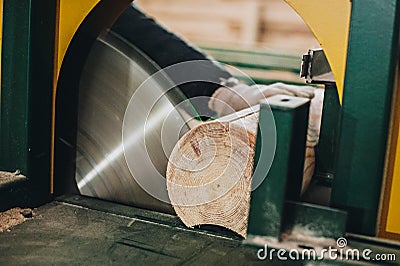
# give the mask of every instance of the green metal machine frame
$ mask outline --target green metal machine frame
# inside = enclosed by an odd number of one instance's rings
[[[386,156],[392,100],[397,61],[399,57],[399,35],[400,1],[396,0],[375,1],[371,0],[352,0],[352,6],[351,23],[344,93],[342,108],[342,114],[336,171],[331,201],[333,206],[348,211],[349,216],[347,229],[351,232],[375,236],[376,232],[378,211]]]
[[[0,166],[2,170],[14,171],[18,170],[26,176],[35,194],[34,199],[26,199],[26,201],[36,202],[40,198],[44,199],[49,195],[50,169],[50,149],[51,129],[53,77],[54,61],[56,7],[56,1],[51,0],[39,1],[24,0],[20,1],[4,0],[3,5],[2,72],[1,99],[0,156]]]

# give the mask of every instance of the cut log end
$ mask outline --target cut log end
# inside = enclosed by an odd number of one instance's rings
[[[218,225],[229,229],[246,238],[249,205],[250,201],[251,179],[253,167],[254,148],[256,137],[256,133],[253,126],[251,130],[246,127],[246,123],[234,122],[220,122],[216,121],[200,125],[187,133],[177,144],[170,157],[166,175],[168,192],[174,210],[187,227],[209,224]]]

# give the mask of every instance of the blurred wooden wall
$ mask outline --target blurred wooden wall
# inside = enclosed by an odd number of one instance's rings
[[[314,37],[302,20],[283,0],[203,0],[199,1],[177,0],[138,0],[134,2],[144,11],[173,32],[194,43],[201,45],[242,49],[270,49],[282,53],[289,53],[296,54],[305,52],[310,48],[317,48],[318,44]]]

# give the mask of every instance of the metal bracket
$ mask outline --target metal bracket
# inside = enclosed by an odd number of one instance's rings
[[[282,233],[293,233],[299,228],[306,228],[310,236],[332,238],[343,236],[346,226],[347,214],[340,210],[299,202],[302,183],[305,152],[305,147],[310,103],[309,99],[279,95],[268,99],[269,107],[266,102],[260,104],[259,130],[257,135],[256,150],[254,159],[255,169],[253,180],[258,179],[260,175],[267,175],[262,183],[251,195],[248,228],[248,234],[250,239],[258,236],[270,238],[277,240],[281,239]],[[265,132],[272,127],[268,114],[271,109],[275,120],[276,130],[276,150],[273,162],[269,171],[258,171],[258,167],[265,165],[267,150],[271,146],[265,145],[267,141]]]
[[[328,61],[323,50],[321,49],[310,49],[307,54],[303,54],[302,60],[301,71],[300,76],[305,78],[307,83],[322,84],[332,83],[335,84],[334,76]]]

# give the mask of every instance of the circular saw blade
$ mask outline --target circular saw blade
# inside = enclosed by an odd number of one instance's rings
[[[124,115],[130,99],[140,85],[154,73],[158,70],[155,64],[133,46],[111,32],[96,41],[85,64],[80,83],[78,115],[77,149],[76,160],[76,183],[81,194],[149,209],[167,212],[173,212],[171,206],[154,198],[146,193],[136,181],[127,165],[124,155],[124,147],[122,139],[122,132]],[[129,149],[132,158],[132,151],[137,165],[147,165],[144,161],[148,158],[155,158],[154,162],[155,168],[141,169],[146,175],[153,176],[159,173],[165,174],[168,159],[162,146],[161,137],[165,138],[171,141],[177,140],[176,132],[185,133],[189,128],[181,116],[175,112],[173,121],[180,121],[174,125],[168,125],[171,129],[166,133],[161,131],[162,124],[169,115],[161,110],[174,108],[175,104],[184,100],[182,94],[176,91],[174,93],[164,95],[159,102],[159,108],[154,108],[152,115],[157,117],[157,124],[145,133],[140,133]],[[156,83],[142,95],[144,103],[146,97],[153,98],[164,94],[164,89]],[[139,105],[135,114],[138,118],[148,115]],[[141,130],[136,130],[143,126],[141,122],[137,124],[133,121],[133,135]],[[151,145],[150,150],[143,146],[144,140]],[[148,156],[144,156],[143,152],[149,152]],[[171,136],[164,136],[170,132]]]

